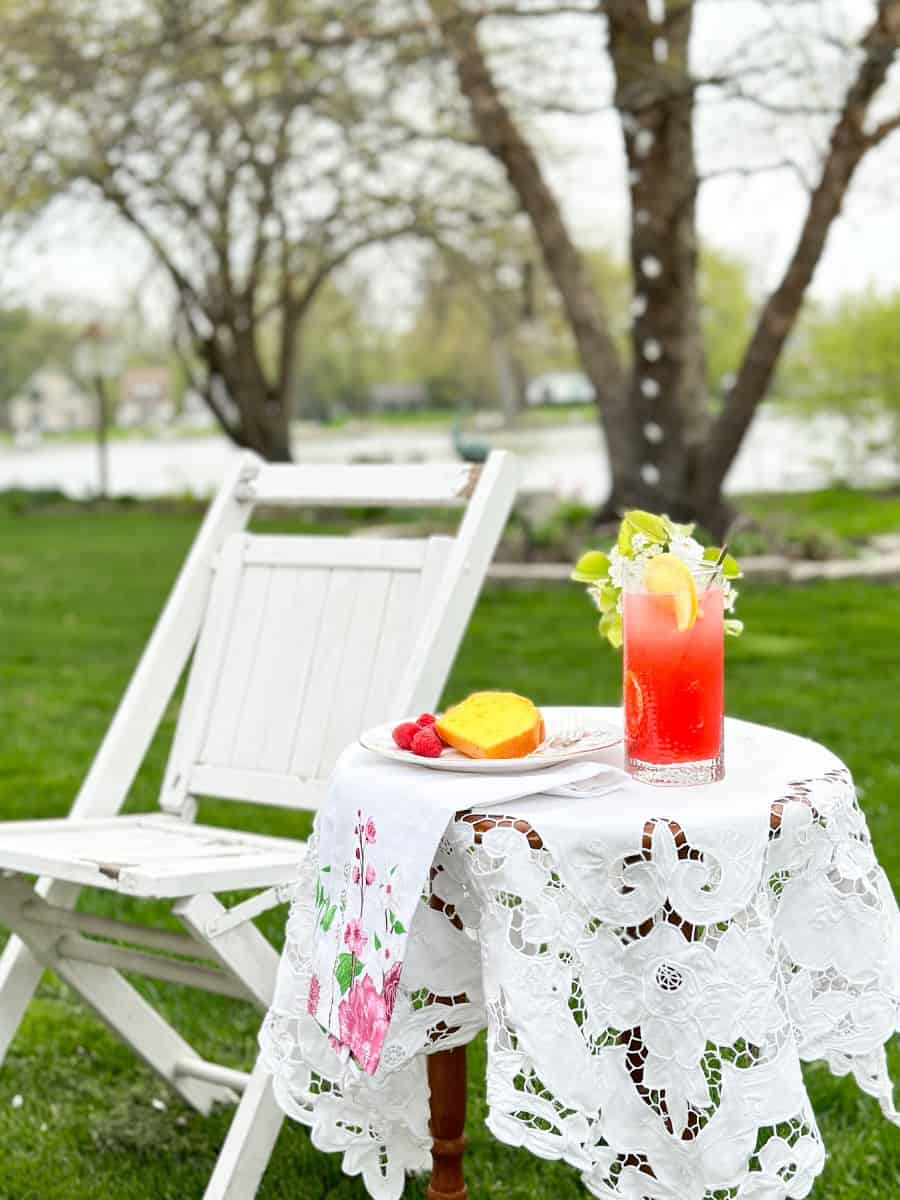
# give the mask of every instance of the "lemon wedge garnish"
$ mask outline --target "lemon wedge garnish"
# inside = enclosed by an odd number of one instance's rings
[[[677,627],[680,632],[684,632],[692,628],[696,620],[698,611],[698,599],[694,580],[689,569],[681,559],[672,554],[660,554],[650,559],[645,570],[643,582],[647,591],[652,594],[672,595],[674,602]]]

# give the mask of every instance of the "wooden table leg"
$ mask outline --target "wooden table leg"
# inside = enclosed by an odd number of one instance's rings
[[[467,1143],[464,1132],[465,1128],[467,1085],[466,1046],[455,1048],[427,1055],[427,1067],[430,1090],[430,1126],[433,1138],[433,1166],[427,1200],[468,1200],[463,1171],[463,1156]]]

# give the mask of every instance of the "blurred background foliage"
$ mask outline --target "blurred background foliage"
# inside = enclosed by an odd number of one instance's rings
[[[458,407],[489,410],[502,408],[498,347],[511,359],[522,408],[528,380],[545,372],[579,370],[579,359],[556,294],[543,271],[529,260],[531,282],[524,292],[520,265],[507,274],[478,271],[434,253],[423,275],[415,306],[400,328],[390,325],[377,310],[368,281],[348,271],[322,287],[302,335],[301,369],[294,390],[292,412],[296,419],[331,422],[378,412],[377,389],[382,384],[423,384],[422,406],[446,410]],[[849,418],[883,416],[887,435],[896,439],[900,403],[900,291],[883,294],[868,290],[844,295],[830,305],[808,303],[789,344],[771,400],[801,413],[832,412]],[[708,388],[714,398],[729,384],[745,350],[756,302],[749,263],[708,245],[700,257],[701,308],[706,339]],[[8,403],[26,384],[31,375],[49,362],[69,372],[84,320],[60,307],[39,311],[19,305],[0,308],[0,429],[8,424]],[[166,365],[177,375],[176,400],[180,406],[187,383],[179,359],[165,337],[149,333],[126,311],[120,315],[115,334],[126,347],[128,365]],[[590,267],[610,298],[610,314],[623,355],[628,356],[627,319],[630,292],[626,268],[608,250],[588,249]]]

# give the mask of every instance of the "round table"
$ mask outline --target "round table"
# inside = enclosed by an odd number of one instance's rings
[[[848,770],[832,753],[808,739],[730,719],[726,724],[726,778],[721,784],[679,789],[654,788],[628,780],[616,792],[592,797],[589,780],[568,797],[535,795],[488,814],[462,810],[446,829],[410,933],[394,1014],[378,1072],[370,1077],[340,1060],[306,1010],[316,871],[315,841],[295,887],[276,999],[260,1035],[263,1053],[284,1111],[311,1127],[317,1148],[342,1152],[345,1172],[360,1175],[374,1200],[398,1200],[408,1171],[427,1169],[435,1151],[430,1195],[437,1200],[464,1200],[465,1044],[486,1027],[488,1126],[500,1140],[577,1168],[590,1194],[610,1200],[779,1200],[806,1195],[824,1165],[824,1149],[802,1079],[800,1060],[824,1059],[836,1074],[850,1073],[897,1124],[884,1050],[900,1016],[900,919],[890,886],[877,863]],[[600,710],[599,721],[622,720],[618,710]]]

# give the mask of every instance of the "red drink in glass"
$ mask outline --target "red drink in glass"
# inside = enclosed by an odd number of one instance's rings
[[[722,779],[724,771],[722,744],[724,701],[724,617],[722,592],[709,568],[699,567],[693,572],[698,600],[697,618],[689,628],[679,631],[674,595],[649,593],[639,586],[625,589],[624,598],[624,661],[623,692],[627,769],[645,782],[676,784],[706,783]]]

